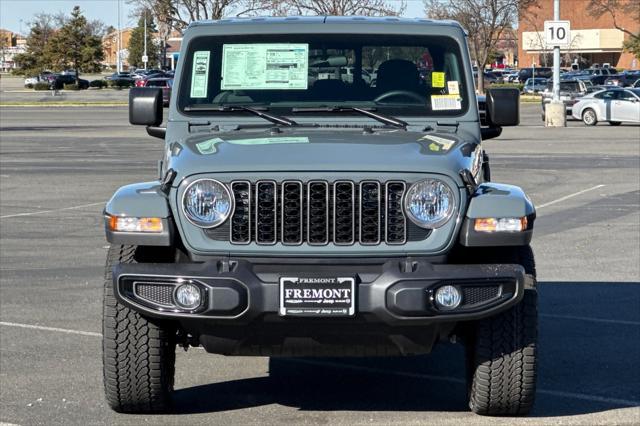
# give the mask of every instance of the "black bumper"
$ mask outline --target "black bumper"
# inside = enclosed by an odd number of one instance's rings
[[[523,297],[525,286],[525,273],[521,266],[508,264],[470,265],[432,264],[425,258],[394,258],[382,263],[328,263],[324,261],[291,264],[274,262],[257,264],[243,259],[201,263],[169,264],[124,264],[114,267],[113,282],[115,293],[120,302],[147,316],[176,320],[199,327],[253,325],[260,327],[270,323],[279,325],[341,323],[348,327],[360,325],[401,327],[408,326],[422,326],[445,322],[452,323],[491,316],[515,304]],[[279,316],[279,276],[311,276],[331,277],[351,276],[355,278],[355,316],[340,318],[301,318]],[[172,288],[185,281],[190,281],[201,288],[205,299],[199,308],[192,311],[181,310],[171,303]],[[450,311],[438,310],[433,301],[433,294],[441,285],[455,285],[462,291],[463,300],[459,307]]]

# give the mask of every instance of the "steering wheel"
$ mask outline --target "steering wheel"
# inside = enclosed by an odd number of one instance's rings
[[[416,101],[419,103],[425,103],[426,99],[413,92],[404,90],[393,90],[384,93],[374,99],[374,102],[380,102],[385,99],[397,96],[404,96]]]

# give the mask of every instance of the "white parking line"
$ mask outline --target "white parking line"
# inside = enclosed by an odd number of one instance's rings
[[[1,219],[16,217],[28,216],[37,215],[51,213],[59,212],[60,211],[73,210],[88,207],[100,205],[104,205],[106,202],[96,202],[98,203],[93,203],[75,206],[62,208],[58,209],[47,210],[34,212],[21,213],[8,215],[0,216],[0,220]]]
[[[66,329],[54,327],[50,327],[19,323],[7,322],[1,321],[0,325],[29,329],[33,329],[37,330],[59,332],[69,334],[74,334],[87,336],[98,337],[102,337],[101,333],[77,330]]]
[[[589,188],[570,194],[549,202],[536,206],[536,209],[539,209],[547,207],[558,203],[577,196],[585,193],[605,186],[604,184],[600,184],[593,187]]]
[[[395,376],[439,381],[457,384],[464,384],[465,380],[457,377],[445,376],[399,371],[392,371],[370,367],[344,364],[327,361],[322,361],[306,359],[297,359],[293,358],[287,360],[293,362],[347,369],[371,373],[391,375]],[[640,405],[640,401],[622,399],[605,397],[594,395],[542,389],[537,389],[537,393],[542,394],[559,397],[613,404],[636,407]],[[9,322],[0,322],[0,325],[46,331],[50,331],[96,337],[102,337],[101,333],[42,326]]]
[[[609,319],[599,318],[595,318],[580,316],[566,315],[544,314],[539,314],[540,317],[543,317],[557,319],[563,319],[583,321],[602,323],[621,325],[629,325],[640,326],[640,321],[623,320]]]

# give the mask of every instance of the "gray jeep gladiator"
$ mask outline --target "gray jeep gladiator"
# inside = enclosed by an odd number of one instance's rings
[[[159,412],[171,410],[176,347],[202,346],[208,352],[233,356],[303,357],[320,356],[409,356],[429,353],[437,342],[462,341],[466,350],[469,406],[473,412],[488,415],[524,415],[534,403],[536,375],[537,305],[534,258],[530,247],[536,208],[519,187],[490,182],[489,159],[480,141],[500,135],[502,127],[519,124],[519,95],[516,89],[490,89],[482,100],[476,97],[465,31],[457,22],[414,19],[323,16],[237,19],[191,23],[185,33],[165,127],[160,89],[131,88],[129,120],[165,142],[156,180],[128,185],[117,190],[104,209],[106,237],[110,243],[104,288],[103,333],[104,385],[108,404],[119,413]]]

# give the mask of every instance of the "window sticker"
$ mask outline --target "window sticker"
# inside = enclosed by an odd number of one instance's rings
[[[208,81],[209,69],[210,51],[195,51],[193,57],[191,88],[190,98],[206,98],[208,90]]]
[[[431,151],[438,152],[442,151],[446,152],[450,150],[451,148],[456,142],[455,140],[452,140],[433,135],[425,135],[418,140],[423,141],[432,141],[428,146]]]
[[[223,49],[221,90],[230,90],[300,89],[306,90],[308,86],[308,69],[309,45],[304,43],[292,44],[284,43],[280,44],[224,44]]]
[[[434,72],[436,71],[432,72],[432,87],[435,88],[444,88],[445,86],[445,73],[443,72]]]
[[[433,111],[446,110],[458,110],[462,109],[461,102],[461,98],[457,95],[431,95],[431,106]]]
[[[459,85],[458,81],[448,81],[447,84],[448,89],[448,93],[451,95],[459,95]]]

